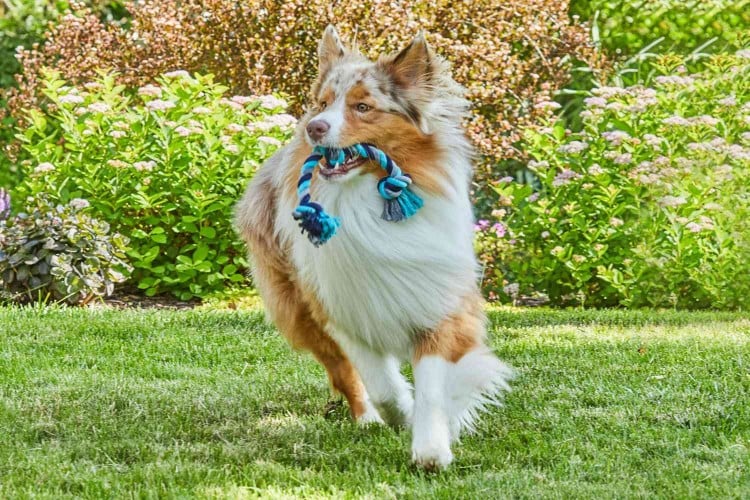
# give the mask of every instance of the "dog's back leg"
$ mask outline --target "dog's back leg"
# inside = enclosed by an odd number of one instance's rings
[[[292,269],[280,244],[275,236],[274,225],[276,210],[276,192],[270,174],[274,166],[272,158],[258,173],[237,207],[236,226],[250,249],[255,284],[263,299],[269,316],[293,347],[311,351],[315,358],[326,368],[331,386],[347,399],[353,417],[359,421],[372,421],[380,418],[368,400],[366,392],[358,374],[346,356],[335,342],[324,330],[325,318],[320,308],[312,298],[305,300],[302,291],[293,278]]]

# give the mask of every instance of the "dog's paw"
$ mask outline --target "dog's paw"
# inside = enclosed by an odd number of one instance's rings
[[[449,447],[445,446],[440,447],[434,446],[429,446],[422,448],[412,447],[412,462],[418,467],[429,472],[436,472],[447,468],[453,460],[453,455]]]
[[[395,428],[410,428],[412,424],[413,412],[413,400],[410,398],[398,402],[394,401],[379,403],[375,405],[379,413],[388,425]]]
[[[360,415],[356,419],[357,424],[364,426],[372,424],[385,424],[384,420],[383,420],[378,412],[373,405],[368,402],[366,406],[365,412]]]

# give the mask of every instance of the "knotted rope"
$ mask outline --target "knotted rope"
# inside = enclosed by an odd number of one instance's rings
[[[362,143],[345,148],[329,148],[317,146],[303,164],[297,190],[300,204],[293,213],[294,219],[298,221],[303,233],[307,232],[308,237],[315,246],[323,244],[333,236],[341,223],[339,219],[326,213],[320,204],[311,201],[310,186],[314,169],[324,160],[332,169],[356,157],[369,159],[376,162],[385,170],[387,175],[378,181],[377,190],[385,202],[381,217],[387,221],[396,222],[412,217],[423,205],[423,200],[410,189],[412,178],[403,172],[388,155],[373,145]]]

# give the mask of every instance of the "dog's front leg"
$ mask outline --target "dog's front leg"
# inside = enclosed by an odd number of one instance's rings
[[[450,448],[451,437],[448,407],[447,380],[450,363],[441,356],[437,355],[427,355],[415,359],[414,366],[415,390],[415,401],[412,431],[412,460],[419,466],[427,470],[438,470],[446,467],[453,461],[453,455]]]
[[[395,427],[408,427],[411,423],[414,404],[411,385],[400,372],[400,362],[393,356],[377,352],[359,341],[334,329],[332,333],[356,368],[367,390],[370,401],[384,421]]]

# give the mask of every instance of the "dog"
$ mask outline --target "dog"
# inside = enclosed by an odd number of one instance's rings
[[[513,370],[498,359],[487,346],[483,301],[477,285],[478,266],[473,248],[473,212],[469,196],[473,150],[461,125],[469,108],[462,89],[452,78],[447,63],[432,51],[421,32],[404,50],[371,61],[344,46],[334,26],[327,26],[318,47],[318,76],[311,90],[308,110],[298,125],[293,139],[260,167],[237,206],[235,225],[249,247],[255,284],[264,301],[268,315],[293,347],[309,351],[326,368],[331,386],[347,399],[353,418],[360,423],[386,423],[412,429],[412,462],[427,470],[445,469],[453,460],[451,445],[465,431],[472,431],[479,412],[508,390]],[[337,235],[322,246],[313,245],[300,231],[294,218],[300,167],[316,146],[340,148],[363,143],[373,144],[411,175],[413,189],[425,202],[419,213],[396,223],[381,218],[383,202],[375,187],[382,172],[375,162],[358,158],[332,168],[315,169],[311,185],[312,195],[343,221]],[[413,368],[414,387],[401,373],[401,363],[411,361]]]

